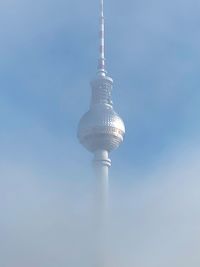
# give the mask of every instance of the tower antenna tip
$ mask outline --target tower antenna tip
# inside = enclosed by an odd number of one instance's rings
[[[102,0],[100,0],[100,31],[99,35],[100,39],[99,50],[98,70],[98,73],[104,75],[106,74],[105,65],[105,26],[104,9],[104,1]]]

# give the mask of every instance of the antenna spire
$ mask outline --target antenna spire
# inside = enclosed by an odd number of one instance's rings
[[[98,73],[102,74],[100,75],[104,75],[106,74],[105,65],[105,26],[104,9],[104,0],[100,0],[100,35],[99,33],[100,41],[99,53],[98,68]]]

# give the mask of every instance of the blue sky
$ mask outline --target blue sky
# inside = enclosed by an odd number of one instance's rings
[[[177,1],[165,3],[153,0],[150,6],[146,1],[122,4],[109,1],[106,5],[107,63],[109,73],[114,78],[115,84],[113,95],[116,110],[120,113],[126,122],[127,132],[126,139],[120,151],[115,153],[114,157],[127,162],[137,168],[143,168],[155,163],[165,150],[173,147],[174,143],[187,140],[199,130],[198,117],[199,112],[198,105],[199,92],[198,87],[199,83],[198,70],[199,57],[198,32],[199,19],[196,11],[198,4],[193,1],[189,4]],[[1,89],[2,128],[8,141],[13,138],[17,138],[14,142],[30,148],[32,156],[41,155],[40,150],[50,149],[48,144],[35,147],[34,143],[42,139],[39,132],[29,137],[27,131],[37,130],[42,128],[58,141],[62,147],[68,145],[68,139],[75,143],[76,126],[81,115],[88,109],[90,94],[89,82],[95,74],[97,56],[98,18],[98,3],[89,0],[85,5],[85,11],[81,3],[64,1],[52,2],[12,1],[6,3],[2,1],[1,8],[2,39],[1,46]],[[73,149],[80,153],[87,154],[77,144]]]
[[[31,226],[37,232],[29,219],[25,220],[25,214],[29,210],[29,216],[39,220],[44,212],[44,223],[52,213],[58,218],[55,224],[59,228],[61,223],[64,209],[69,211],[77,205],[78,210],[87,209],[87,205],[81,206],[82,197],[86,204],[91,197],[89,188],[92,180],[91,165],[92,156],[79,145],[76,136],[76,130],[79,119],[89,107],[90,95],[89,83],[96,73],[98,42],[98,1],[62,1],[1,0],[0,7],[1,40],[0,45],[0,145],[1,149],[0,164],[0,180],[2,191],[2,209],[5,219],[2,223],[5,239],[14,252],[19,240],[18,236],[13,242],[12,236],[24,229],[14,215],[15,209],[22,220],[26,221],[27,232]],[[187,229],[197,229],[193,226],[200,198],[190,201],[198,185],[199,136],[200,132],[199,115],[200,84],[199,71],[200,54],[199,49],[200,42],[199,33],[200,20],[199,13],[200,4],[197,0],[185,1],[176,0],[162,1],[117,1],[105,1],[106,29],[106,55],[108,72],[114,79],[113,99],[115,108],[124,119],[127,131],[123,145],[112,154],[113,167],[111,171],[111,182],[113,190],[113,199],[117,199],[118,191],[122,202],[118,209],[123,211],[123,205],[128,205],[125,215],[132,214],[129,207],[134,207],[136,214],[144,219],[146,210],[156,209],[147,205],[153,199],[159,200],[156,189],[163,191],[164,197],[160,209],[166,205],[165,201],[172,195],[177,206],[177,210],[183,210],[179,199],[185,200],[185,187],[178,191],[182,176],[189,189],[185,202],[186,210],[195,209],[194,214]],[[12,252],[4,248],[6,257],[2,259],[2,267],[26,266],[19,254],[15,265],[8,259]],[[33,259],[38,259],[37,266],[46,266],[39,254]],[[199,266],[200,258],[191,255],[194,260],[193,267]],[[144,253],[146,246],[142,243],[137,255]],[[63,258],[63,267],[66,263],[63,251],[62,257],[58,252],[54,258]],[[50,255],[55,246],[46,249],[45,255]],[[173,216],[172,203],[168,207],[171,219]],[[27,258],[24,262],[29,262],[30,247],[25,254]],[[137,191],[142,195],[147,191],[147,199],[141,198]],[[48,201],[55,204],[51,210],[48,205]],[[125,265],[133,267],[132,259]],[[63,201],[72,203],[64,208]],[[151,258],[152,266],[156,266],[155,259]],[[41,214],[37,212],[42,202]],[[173,191],[166,190],[166,183]],[[25,204],[32,203],[32,210]],[[181,225],[179,216],[176,226]],[[135,208],[133,201],[140,204]],[[163,254],[167,249],[160,247]],[[138,267],[141,258],[136,259]],[[119,228],[124,229],[125,221]],[[78,218],[73,214],[73,222]],[[127,248],[125,255],[131,254]],[[185,177],[190,177],[190,184]],[[144,230],[139,227],[139,234]],[[150,230],[147,234],[151,240]],[[77,200],[79,194],[83,196]]]

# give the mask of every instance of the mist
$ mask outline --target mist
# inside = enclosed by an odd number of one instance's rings
[[[138,266],[194,266],[198,266],[200,262],[199,250],[200,242],[199,230],[200,220],[199,207],[200,203],[199,198],[199,149],[191,145],[182,146],[171,153],[170,157],[162,157],[160,167],[155,169],[148,175],[137,175],[130,170],[121,170],[117,177],[110,177],[110,203],[109,222],[108,260],[109,266],[123,266],[127,267]],[[95,186],[96,182],[91,173],[91,177],[71,177],[67,179],[38,174],[36,169],[17,164],[12,166],[8,163],[6,167],[1,166],[1,205],[1,217],[0,222],[1,228],[1,249],[0,265],[5,267],[24,266],[92,266],[98,266],[98,260],[95,239],[96,230],[94,221],[97,214],[95,199]]]

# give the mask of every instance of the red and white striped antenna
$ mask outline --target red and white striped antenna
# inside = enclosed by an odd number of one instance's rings
[[[100,39],[99,55],[98,66],[98,73],[102,74],[100,75],[104,75],[106,74],[105,65],[105,26],[104,9],[104,0],[100,0],[100,31],[99,35]]]

